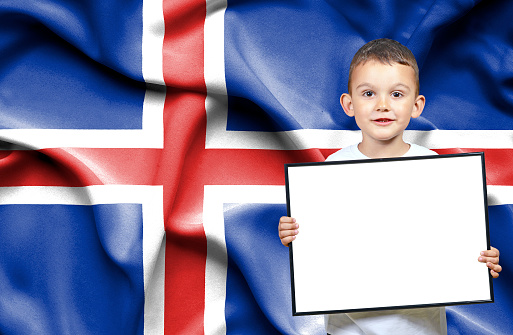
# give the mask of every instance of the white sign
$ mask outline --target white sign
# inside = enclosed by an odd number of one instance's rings
[[[290,248],[293,315],[318,314],[461,304],[494,301],[491,277],[485,264],[477,261],[480,251],[489,249],[487,203],[483,153],[299,164],[286,164],[287,205],[289,213],[299,224],[299,233]]]

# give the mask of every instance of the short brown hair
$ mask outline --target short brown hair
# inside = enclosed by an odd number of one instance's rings
[[[354,70],[358,65],[362,65],[371,60],[379,61],[380,63],[392,65],[394,63],[396,63],[409,66],[413,68],[415,74],[416,86],[416,93],[418,96],[420,87],[419,82],[419,69],[415,58],[412,52],[406,47],[397,41],[385,38],[373,40],[367,43],[358,50],[354,56],[350,65],[348,84],[349,93],[351,93],[351,77]]]

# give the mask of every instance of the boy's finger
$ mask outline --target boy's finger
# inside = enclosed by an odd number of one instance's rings
[[[498,273],[502,271],[502,267],[500,265],[496,264],[495,264],[488,262],[487,265],[487,267],[491,269],[494,272]]]
[[[499,277],[499,273],[495,272],[494,270],[490,270],[490,272],[493,278],[497,278]]]
[[[281,242],[283,245],[288,247],[290,242],[291,242],[297,237],[293,236],[289,236],[291,237],[282,238],[281,241]]]
[[[491,263],[498,264],[499,262],[499,257],[488,257],[480,256],[478,259],[479,262],[486,263]]]
[[[280,219],[280,223],[294,223],[296,222],[295,218],[291,217],[282,216]]]
[[[294,230],[299,228],[299,225],[297,223],[293,223],[287,224],[288,223],[283,223],[279,225],[279,231],[290,230]]]
[[[499,257],[499,251],[497,249],[493,248],[492,250],[487,250],[483,251],[480,253],[482,256],[491,257]]]
[[[281,230],[279,231],[279,235],[281,239],[288,236],[294,236],[298,234],[298,230],[296,229],[284,229],[286,230]]]

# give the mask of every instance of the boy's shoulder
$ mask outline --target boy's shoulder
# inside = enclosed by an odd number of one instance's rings
[[[358,148],[358,143],[339,150],[327,157],[325,161],[343,161],[347,160],[370,159],[361,153]],[[422,146],[410,143],[410,148],[407,153],[403,155],[403,157],[418,156],[438,155],[436,152]]]
[[[330,155],[326,158],[326,161],[340,161],[351,160],[365,159],[369,158],[367,157],[360,152],[358,148],[358,144],[355,144],[341,149]]]

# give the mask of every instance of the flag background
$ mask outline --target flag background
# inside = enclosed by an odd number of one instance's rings
[[[513,332],[511,270],[513,227],[513,26],[509,17],[513,4],[506,0],[242,1],[187,0],[135,1],[0,0],[0,4],[0,264],[0,334],[133,333],[166,334],[323,334],[322,317],[291,317],[288,252],[278,241],[277,219],[285,213],[283,163],[320,161],[337,149],[357,142],[360,136],[353,120],[344,116],[337,100],[346,89],[349,63],[356,49],[371,39],[386,37],[396,39],[413,50],[420,66],[421,90],[428,102],[422,117],[411,122],[405,137],[440,153],[484,151],[486,156],[491,244],[500,249],[504,270],[494,283],[495,303],[447,307],[448,334],[508,334]]]

